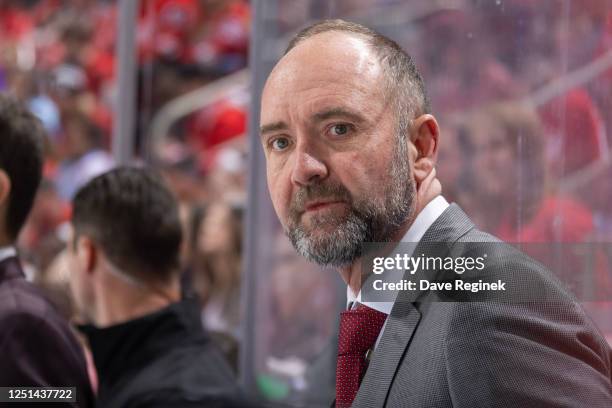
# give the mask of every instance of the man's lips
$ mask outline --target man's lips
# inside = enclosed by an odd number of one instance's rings
[[[327,208],[331,206],[344,203],[343,201],[335,200],[333,201],[316,201],[309,203],[305,206],[305,212],[314,211],[315,211]]]

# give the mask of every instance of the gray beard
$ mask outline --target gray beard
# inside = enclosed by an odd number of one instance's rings
[[[297,252],[308,260],[323,266],[340,267],[350,265],[363,254],[363,245],[368,242],[388,242],[410,216],[413,208],[415,192],[415,185],[408,162],[405,142],[398,140],[395,157],[391,163],[389,171],[390,182],[382,197],[358,200],[353,198],[343,185],[319,184],[308,186],[297,192],[289,213],[289,224],[285,231]],[[306,201],[319,198],[340,199],[349,204],[348,214],[340,216],[332,215],[313,217],[308,230],[300,221],[303,205]],[[318,229],[336,225],[333,232],[316,234]]]

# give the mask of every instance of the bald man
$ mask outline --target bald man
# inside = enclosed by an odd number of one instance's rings
[[[295,249],[306,258],[321,265],[336,267],[347,285],[348,310],[341,313],[336,370],[336,407],[558,407],[612,407],[611,373],[612,359],[608,345],[583,310],[552,274],[521,253],[478,230],[460,208],[444,199],[434,166],[440,140],[439,127],[431,111],[422,79],[409,55],[393,41],[361,25],[333,19],[310,26],[296,36],[266,82],[262,97],[260,138],[266,156],[268,185],[274,208]],[[490,261],[484,271],[471,273],[470,279],[505,279],[516,271],[523,271],[512,293],[527,296],[516,288],[535,287],[554,302],[476,301],[481,297],[455,297],[458,293],[447,293],[452,301],[444,301],[434,290],[402,291],[381,301],[369,301],[363,293],[373,277],[362,266],[368,242],[416,243],[415,254],[462,257],[469,255],[460,243],[494,242]],[[440,244],[433,253],[428,247],[432,244]]]

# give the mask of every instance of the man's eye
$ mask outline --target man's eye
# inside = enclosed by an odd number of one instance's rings
[[[349,131],[349,125],[345,124],[336,124],[331,127],[330,130],[333,136],[342,136],[346,135]]]
[[[289,141],[285,138],[275,138],[271,143],[271,145],[273,149],[278,151],[283,150],[288,147],[289,143]]]

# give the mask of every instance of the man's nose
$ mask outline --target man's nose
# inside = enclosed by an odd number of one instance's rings
[[[295,152],[296,154],[294,166],[292,172],[292,183],[303,186],[318,182],[328,176],[328,169],[325,163],[313,153],[302,148],[298,148]]]

